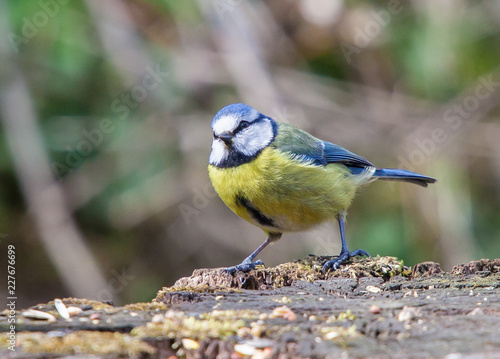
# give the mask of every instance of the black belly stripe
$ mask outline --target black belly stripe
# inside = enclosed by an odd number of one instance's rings
[[[246,209],[250,214],[260,225],[265,226],[278,228],[274,223],[273,219],[262,214],[247,198],[240,194],[236,196],[235,201],[238,206]]]

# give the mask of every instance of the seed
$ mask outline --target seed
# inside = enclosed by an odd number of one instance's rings
[[[80,307],[70,306],[68,307],[67,308],[68,314],[71,316],[73,316],[81,314],[83,311]]]
[[[180,342],[182,342],[182,346],[187,350],[195,350],[199,349],[200,345],[197,341],[191,339],[185,338]]]
[[[252,323],[251,328],[251,335],[255,337],[260,338],[262,335],[265,329],[264,328],[262,325],[256,323]]]
[[[164,314],[158,313],[154,315],[151,320],[152,323],[159,323],[163,322],[165,318]]]
[[[27,318],[34,319],[46,320],[50,322],[54,322],[57,320],[56,319],[52,314],[36,310],[30,309],[21,313],[23,314],[22,315]]]
[[[332,332],[328,332],[325,336],[325,339],[330,340],[331,340],[340,336],[340,333],[336,331],[330,331]]]
[[[237,334],[239,337],[246,338],[250,336],[251,334],[251,330],[247,327],[242,327],[238,329]]]
[[[286,306],[282,306],[274,309],[271,315],[271,318],[274,318],[281,317],[287,320],[292,321],[296,320],[296,315],[291,309]]]
[[[383,290],[380,288],[372,285],[368,285],[366,288],[366,290],[372,293],[379,293]]]
[[[54,302],[55,307],[61,317],[65,319],[69,319],[70,317],[70,315],[66,306],[62,301],[61,299],[55,299]]]
[[[235,352],[241,355],[245,356],[249,356],[255,354],[256,350],[257,349],[253,346],[248,344],[236,344],[234,347]]]
[[[378,314],[382,311],[381,310],[380,306],[376,305],[371,305],[369,309],[369,311],[373,314]]]
[[[400,313],[398,315],[398,321],[402,321],[401,322],[405,321],[409,321],[417,317],[417,308],[415,307],[404,306]]]

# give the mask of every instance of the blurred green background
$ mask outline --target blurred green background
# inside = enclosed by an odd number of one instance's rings
[[[398,256],[409,265],[428,260],[440,262],[445,270],[468,260],[500,256],[500,111],[500,5],[498,1],[435,0],[401,1],[294,0],[281,1],[221,0],[178,1],[172,0],[49,0],[31,1],[7,0],[0,3],[0,253],[2,283],[6,278],[7,244],[16,246],[16,292],[19,306],[26,306],[60,297],[77,296],[123,303],[152,300],[157,290],[198,268],[228,266],[238,263],[264,240],[264,233],[232,214],[214,194],[206,169],[211,140],[210,120],[222,106],[241,101],[280,121],[290,122],[321,138],[339,144],[383,167],[402,167],[435,177],[440,181],[426,189],[408,184],[378,181],[362,190],[351,208],[347,228],[349,248],[362,248],[373,254]],[[307,232],[287,235],[259,256],[269,267],[311,254],[337,254],[341,248],[336,223]],[[7,297],[6,288],[1,286],[2,299]]]

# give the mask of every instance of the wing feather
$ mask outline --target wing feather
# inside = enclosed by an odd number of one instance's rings
[[[290,153],[296,159],[306,162],[311,162],[317,165],[326,165],[329,163],[341,163],[349,167],[374,167],[374,165],[367,160],[347,150],[342,147],[329,142],[323,141],[291,125],[279,123],[278,133],[272,145],[281,151]]]

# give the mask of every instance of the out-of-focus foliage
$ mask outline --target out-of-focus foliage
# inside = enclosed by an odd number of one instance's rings
[[[262,232],[232,214],[213,193],[206,171],[211,139],[210,120],[219,108],[234,102],[245,102],[280,121],[289,122],[365,157],[381,167],[405,167],[437,178],[439,182],[427,189],[393,182],[377,182],[362,190],[350,210],[347,234],[351,248],[360,247],[373,254],[398,256],[410,265],[425,260],[440,261],[446,269],[465,260],[500,256],[500,127],[499,123],[500,75],[500,7],[497,1],[436,0],[404,1],[291,0],[283,1],[215,0],[182,1],[132,0],[50,0],[30,1],[8,0],[0,8],[3,34],[0,49],[0,97],[9,98],[9,83],[18,77],[25,81],[29,102],[2,101],[0,146],[0,247],[16,243],[18,296],[27,305],[73,294],[63,282],[64,271],[84,270],[86,264],[75,261],[69,269],[53,263],[68,252],[49,250],[50,235],[43,234],[43,210],[30,202],[29,178],[24,187],[22,177],[43,172],[44,163],[19,164],[15,153],[31,146],[26,127],[10,133],[15,112],[32,105],[37,139],[55,185],[63,193],[63,202],[80,240],[87,246],[107,284],[86,296],[106,300],[110,293],[116,301],[150,300],[158,289],[197,268],[236,265],[265,238]],[[268,266],[310,254],[337,254],[341,246],[334,223],[310,232],[287,235],[260,255]]]

